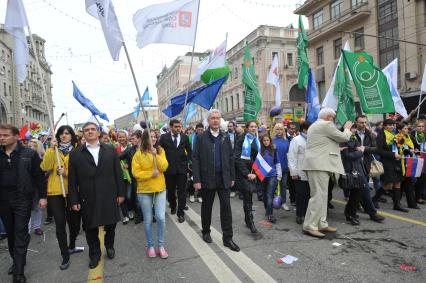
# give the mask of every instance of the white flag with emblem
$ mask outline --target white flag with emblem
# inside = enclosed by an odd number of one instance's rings
[[[92,16],[100,20],[104,35],[106,41],[111,55],[114,61],[118,61],[120,52],[124,41],[122,33],[119,26],[112,2],[109,0],[86,0],[86,11]]]
[[[279,72],[278,59],[278,55],[275,55],[272,62],[267,79],[267,83],[275,86],[275,106],[280,106],[281,104],[281,98],[280,81]]]
[[[176,1],[152,5],[137,11],[133,17],[133,22],[138,34],[136,38],[138,48],[142,48],[151,43],[164,43],[184,45],[194,45],[198,18],[199,0],[176,0]]]

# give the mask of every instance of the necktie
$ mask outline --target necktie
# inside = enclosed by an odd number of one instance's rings
[[[176,134],[173,135],[174,139],[173,142],[175,147],[177,148],[178,144],[177,143],[177,139],[178,135]]]

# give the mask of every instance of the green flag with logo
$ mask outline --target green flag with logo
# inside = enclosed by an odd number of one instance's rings
[[[347,67],[343,60],[340,60],[338,66],[336,70],[336,75],[334,89],[334,95],[338,97],[338,102],[336,116],[338,122],[342,125],[349,120],[354,121],[356,116],[355,106],[351,83],[350,84],[349,72]]]
[[[308,38],[304,28],[302,20],[301,15],[299,15],[299,24],[297,42],[297,52],[298,74],[298,88],[301,89],[307,86],[308,80],[309,65],[307,53],[308,42]]]
[[[391,113],[395,112],[395,109],[388,83],[387,78],[380,69],[376,66],[374,64],[372,56],[365,52],[351,52],[343,50],[343,56],[353,79],[363,112],[368,114],[373,113]]]
[[[244,100],[244,121],[256,120],[256,119],[261,107],[261,98],[254,67],[252,57],[248,45],[247,40],[245,46],[244,58],[244,62],[242,67],[243,71],[242,81],[244,85],[245,89]]]

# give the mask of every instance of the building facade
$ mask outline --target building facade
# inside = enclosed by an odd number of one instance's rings
[[[46,104],[42,94],[42,89],[41,80],[39,79],[34,50],[30,48],[29,64],[27,67],[27,79],[22,83],[18,83],[16,79],[13,51],[13,39],[11,35],[7,33],[1,24],[0,29],[0,123],[9,123],[19,127],[25,124],[32,122],[40,123],[47,130],[49,123]],[[33,33],[33,37],[36,47],[35,51],[38,54],[48,97],[51,107],[53,107],[52,97],[51,70],[49,65],[45,57],[45,40]],[[53,113],[53,109],[49,110]]]
[[[413,43],[426,43],[426,1],[421,0],[312,0],[307,0],[293,12],[308,17],[309,25],[308,37],[309,41],[308,53],[310,65],[315,72],[315,76],[321,101],[323,100],[329,86],[342,49],[347,40],[352,51],[365,51],[372,55],[376,64],[382,69],[395,58],[399,58],[399,74],[398,87],[408,111],[417,105],[409,106],[409,98],[418,98],[420,91],[420,85],[426,58],[426,48]],[[396,41],[391,39],[399,39],[407,42]]]

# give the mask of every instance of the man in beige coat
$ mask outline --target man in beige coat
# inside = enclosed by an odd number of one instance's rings
[[[341,158],[339,144],[348,141],[351,135],[350,129],[353,123],[349,121],[344,124],[344,132],[339,131],[335,126],[334,121],[336,114],[334,110],[330,108],[323,108],[318,115],[318,120],[308,129],[307,136],[307,142],[304,161],[301,169],[307,172],[311,195],[308,206],[303,225],[303,231],[311,236],[321,238],[325,236],[322,232],[335,232],[336,228],[329,226],[327,222],[327,209],[328,187],[329,179],[335,174],[344,174],[344,170]]]

